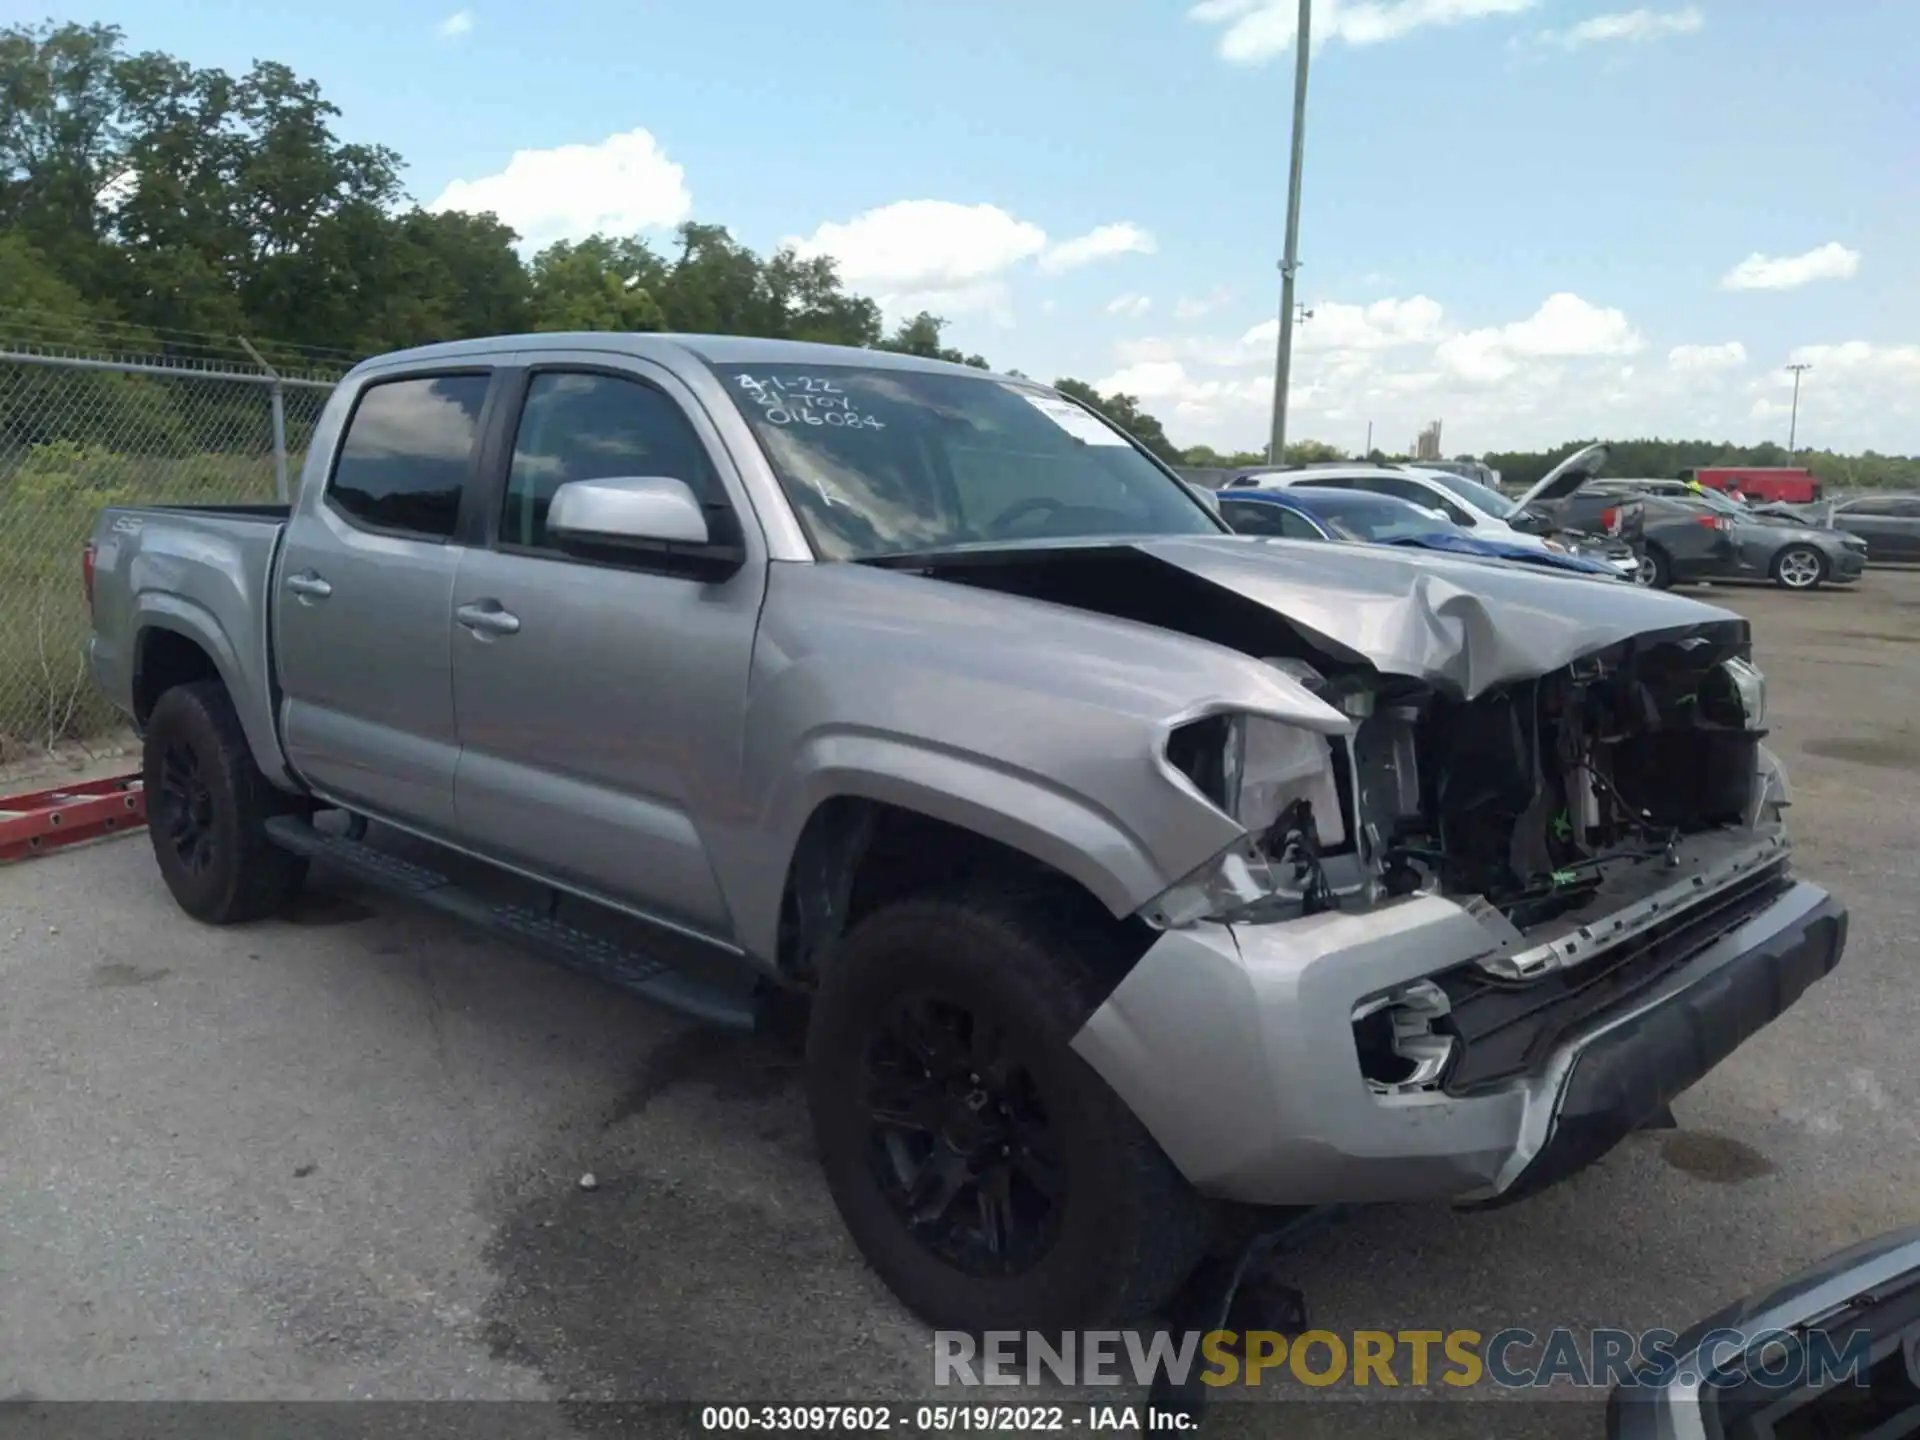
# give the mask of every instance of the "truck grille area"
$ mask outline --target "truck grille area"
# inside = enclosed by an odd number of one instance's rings
[[[1433,977],[1449,999],[1450,1012],[1440,1028],[1457,1039],[1456,1051],[1441,1086],[1451,1096],[1472,1095],[1538,1069],[1570,1035],[1623,1007],[1709,945],[1761,912],[1791,885],[1785,860],[1665,919],[1622,945],[1582,964],[1549,973],[1529,982],[1497,979],[1473,963]]]

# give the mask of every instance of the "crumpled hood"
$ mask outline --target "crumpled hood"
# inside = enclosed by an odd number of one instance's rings
[[[1409,555],[1383,547],[1339,546],[1273,539],[1222,536],[1151,539],[1132,542],[1138,551],[1271,610],[1334,654],[1364,661],[1384,673],[1418,679],[1466,700],[1505,683],[1541,676],[1632,637],[1746,623],[1731,612],[1669,593],[1516,566],[1495,566],[1431,554]]]

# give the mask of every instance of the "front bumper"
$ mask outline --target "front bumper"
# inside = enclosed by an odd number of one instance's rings
[[[1282,1205],[1436,1199],[1488,1202],[1529,1195],[1589,1164],[1781,1013],[1838,962],[1846,939],[1847,912],[1815,884],[1790,881],[1760,909],[1620,1000],[1560,1034],[1549,1052],[1511,1078],[1464,1093],[1381,1094],[1363,1076],[1351,1018],[1358,1002],[1418,979],[1438,975],[1489,953],[1489,933],[1459,906],[1438,897],[1413,897],[1365,914],[1332,913],[1266,925],[1202,925],[1163,934],[1075,1038],[1074,1048],[1129,1105],[1187,1179],[1206,1195],[1258,1204]]]
[[[1848,548],[1839,551],[1831,558],[1828,579],[1834,582],[1851,582],[1861,578],[1866,568],[1867,554]]]

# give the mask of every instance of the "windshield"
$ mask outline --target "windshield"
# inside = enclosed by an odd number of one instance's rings
[[[1449,522],[1429,514],[1412,504],[1387,497],[1337,493],[1315,497],[1308,508],[1310,513],[1341,538],[1376,543],[1393,543],[1439,535],[1459,535],[1461,530]]]
[[[1430,478],[1476,509],[1497,519],[1508,519],[1517,512],[1519,507],[1511,500],[1494,490],[1475,481],[1450,473],[1429,471]]]
[[[777,364],[714,365],[750,426],[821,558],[856,560],[972,544],[1094,537],[1223,533],[1223,526],[1198,499],[1115,429],[1082,408],[1043,390],[996,379],[892,368]]]

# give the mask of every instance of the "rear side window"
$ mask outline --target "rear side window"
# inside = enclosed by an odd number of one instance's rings
[[[360,397],[343,440],[326,497],[349,518],[369,527],[446,540],[454,534],[461,495],[469,474],[490,377],[482,375],[458,375],[395,380],[370,386]]]

